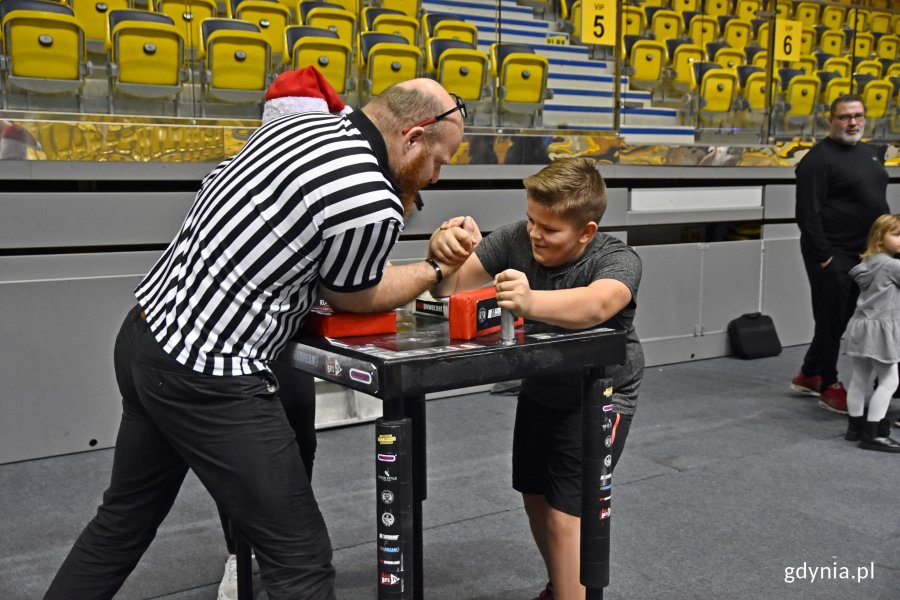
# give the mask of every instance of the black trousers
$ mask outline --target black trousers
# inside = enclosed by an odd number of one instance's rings
[[[859,293],[858,287],[849,274],[850,269],[860,261],[852,256],[836,254],[829,265],[823,269],[816,258],[804,254],[803,259],[810,286],[813,316],[815,322],[814,335],[805,357],[801,370],[807,376],[819,375],[822,379],[822,386],[827,386],[837,381],[837,365],[840,349],[840,340],[854,311]]]
[[[136,307],[127,316],[117,338],[114,355],[117,380],[123,399],[123,413],[116,444],[110,485],[95,516],[80,535],[51,584],[45,599],[111,599],[140,559],[172,505],[188,469],[192,469],[222,509],[228,513],[255,548],[263,585],[271,599],[333,600],[334,596],[334,572],[330,539],[304,469],[293,433],[276,392],[275,379],[266,374],[225,377],[205,376],[185,368],[163,352]]]
[[[316,405],[314,377],[291,367],[280,360],[270,364],[278,382],[278,392],[288,421],[295,434],[301,460],[308,479],[311,483],[317,443],[317,436],[315,427]],[[219,514],[228,553],[236,554],[235,542],[231,535],[229,517],[220,507]]]

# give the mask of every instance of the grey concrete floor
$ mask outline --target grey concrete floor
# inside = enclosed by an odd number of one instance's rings
[[[637,414],[614,480],[611,584],[605,598],[642,600],[725,599],[895,600],[900,597],[900,456],[864,451],[843,440],[844,419],[818,407],[815,399],[795,395],[786,387],[806,348],[787,348],[780,357],[747,361],[724,358],[647,369]],[[527,600],[535,596],[547,580],[517,494],[510,489],[510,446],[515,404],[514,397],[477,394],[428,402],[428,499],[424,504],[425,583],[427,600]],[[76,536],[94,512],[108,480],[112,451],[104,450],[0,466],[0,599],[39,599]],[[338,600],[375,599],[375,559],[373,426],[363,425],[321,432],[313,483],[333,540]],[[214,600],[226,553],[214,505],[196,479],[189,475],[179,498],[146,555],[118,595],[120,599]],[[900,413],[900,401],[894,401],[892,414]]]

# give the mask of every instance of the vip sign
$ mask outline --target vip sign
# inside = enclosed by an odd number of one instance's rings
[[[582,42],[591,44],[615,46],[617,38],[617,2],[613,0],[582,0]]]
[[[801,55],[801,44],[802,22],[798,20],[776,19],[775,24],[775,41],[774,56],[776,60],[785,61],[796,61],[800,59]]]

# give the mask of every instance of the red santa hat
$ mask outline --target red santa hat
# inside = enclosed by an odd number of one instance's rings
[[[296,70],[282,73],[274,80],[267,90],[262,118],[263,123],[285,115],[301,112],[327,112],[343,115],[353,110],[346,106],[326,78],[313,65]]]

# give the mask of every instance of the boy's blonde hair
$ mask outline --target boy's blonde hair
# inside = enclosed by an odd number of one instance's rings
[[[878,217],[874,222],[870,230],[866,250],[861,254],[861,258],[864,259],[874,255],[882,251],[877,245],[882,241],[886,234],[896,229],[900,229],[900,214],[885,214]]]
[[[594,161],[583,158],[561,158],[551,163],[534,175],[525,178],[523,182],[529,198],[540,204],[550,212],[571,222],[576,226],[581,227],[592,221],[599,224],[607,206],[607,198],[605,182],[596,167]]]

